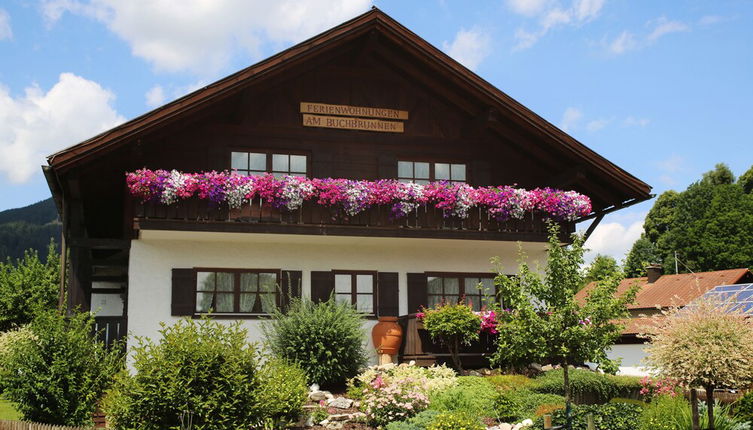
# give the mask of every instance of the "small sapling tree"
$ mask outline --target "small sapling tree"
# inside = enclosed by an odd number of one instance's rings
[[[495,279],[499,294],[509,311],[499,313],[497,349],[491,359],[493,364],[499,366],[512,365],[534,361],[543,361],[561,365],[564,372],[564,388],[568,428],[571,428],[570,409],[570,390],[568,366],[586,362],[594,362],[604,366],[614,368],[614,364],[607,358],[606,351],[619,336],[622,327],[615,321],[628,315],[626,305],[634,300],[637,285],[620,294],[616,292],[621,279],[618,274],[599,280],[582,303],[573,297],[583,283],[584,274],[582,270],[584,249],[582,236],[573,236],[571,245],[560,244],[559,227],[552,222],[549,226],[548,260],[543,275],[531,269],[521,253],[518,275],[510,276],[500,273]]]

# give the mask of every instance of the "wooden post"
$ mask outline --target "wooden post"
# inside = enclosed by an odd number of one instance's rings
[[[699,420],[698,405],[697,390],[693,387],[690,392],[690,397],[692,416],[692,430],[700,430]]]
[[[552,427],[552,416],[550,415],[545,415],[543,416],[544,424],[544,429],[551,429]]]
[[[587,430],[595,430],[595,427],[593,414],[588,414],[587,417]]]

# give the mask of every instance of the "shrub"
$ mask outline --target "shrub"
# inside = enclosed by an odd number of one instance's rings
[[[465,412],[474,416],[487,416],[496,417],[496,411],[497,401],[500,395],[488,381],[484,378],[467,376],[458,378],[458,385],[434,392],[430,396],[430,408],[438,411]]]
[[[428,396],[432,392],[440,390],[456,385],[458,380],[454,370],[443,365],[439,366],[423,367],[413,364],[403,363],[399,365],[371,366],[355,377],[348,381],[348,392],[350,398],[361,399],[371,387],[371,383],[379,376],[382,384],[389,385],[395,380],[409,381],[415,390],[423,393]]]
[[[533,383],[532,379],[524,375],[517,375],[513,374],[511,375],[495,375],[487,378],[489,382],[493,384],[496,387],[501,390],[511,390],[528,387]]]
[[[439,411],[431,410],[425,410],[412,417],[405,421],[393,422],[389,424],[384,428],[387,430],[425,430],[435,419],[440,413]]]
[[[692,416],[690,404],[684,397],[663,395],[658,397],[645,408],[640,418],[640,430],[685,430],[691,428]],[[729,406],[714,405],[715,430],[750,430],[750,425],[732,416]],[[706,403],[699,401],[700,428],[708,428],[708,415],[706,409]]]
[[[548,404],[564,404],[565,400],[563,396],[555,394],[548,394],[536,393],[526,389],[522,389],[514,391],[510,394],[517,407],[519,415],[517,418],[518,420],[528,418],[535,418],[537,409],[543,405]]]
[[[33,334],[28,326],[23,326],[23,327],[5,332],[0,332],[0,375],[5,371],[7,372],[12,371],[6,367],[3,371],[2,367],[8,363],[9,355],[15,345],[20,342],[24,342],[32,340],[35,340]],[[0,394],[3,390],[2,381],[0,377]]]
[[[103,392],[111,382],[113,375],[123,366],[122,354],[118,348],[108,351],[102,343],[96,341],[92,335],[94,318],[88,313],[75,313],[67,317],[55,311],[48,311],[38,314],[29,327],[31,333],[10,335],[15,338],[3,354],[3,364],[0,368],[0,384],[3,388],[4,397],[14,403],[24,420],[73,426],[91,425],[92,415]]]
[[[570,372],[570,394],[582,402],[584,400],[599,403],[604,403],[615,397],[629,397],[640,390],[641,386],[639,378],[627,376],[617,376],[577,369]],[[559,370],[550,371],[535,379],[531,389],[537,392],[564,395],[563,371]]]
[[[324,386],[339,384],[356,375],[367,362],[367,358],[364,345],[366,338],[362,327],[363,317],[351,305],[336,302],[332,297],[328,302],[315,303],[308,299],[293,298],[286,312],[275,311],[273,318],[263,325],[263,330],[272,351],[277,357],[296,363],[305,371],[309,383],[317,383]]]
[[[647,407],[648,403],[641,400],[634,399],[628,398],[621,398],[617,397],[619,398],[614,398],[609,401],[609,403],[624,403],[636,405],[642,407]]]
[[[299,418],[302,411],[302,407],[307,398],[308,390],[305,372],[296,365],[287,363],[278,359],[272,359],[264,364],[260,369],[258,375],[258,382],[257,401],[261,411],[261,416],[272,420],[276,427],[282,427],[286,424],[292,424]]]
[[[456,370],[462,370],[462,364],[459,357],[460,344],[469,345],[474,341],[479,339],[479,333],[481,329],[481,318],[473,312],[472,308],[464,303],[444,303],[432,308],[424,309],[422,318],[425,327],[433,340],[439,340],[448,347]]]
[[[264,406],[259,404],[256,346],[247,343],[247,332],[238,322],[226,325],[206,318],[201,320],[183,319],[171,326],[162,325],[159,343],[141,337],[132,351],[134,375],[125,370],[117,376],[115,385],[103,401],[103,407],[112,428],[119,429],[161,430],[171,428],[180,428],[181,420],[191,419],[195,428],[228,429],[247,428],[260,424]]]
[[[640,419],[643,407],[636,405],[624,403],[609,403],[601,405],[574,405],[572,411],[572,430],[587,430],[587,415],[592,414],[596,430],[635,430],[636,424]],[[565,409],[555,411],[552,415],[554,425],[564,425],[566,420],[565,415]],[[534,428],[542,428],[543,424],[543,418],[539,417],[534,424]]]
[[[460,429],[469,430],[485,430],[486,428],[480,421],[478,418],[469,413],[463,412],[443,412],[437,416],[431,424],[426,428],[429,430],[456,430]]]
[[[10,261],[6,262],[0,261],[0,332],[17,328],[30,323],[38,313],[54,310],[58,302],[59,286],[59,260],[56,244],[52,241],[48,247],[48,253],[46,262],[42,262],[36,250],[28,250],[24,252],[23,258],[17,260],[14,265]]]
[[[396,379],[389,384],[384,384],[379,375],[371,384],[371,388],[365,393],[361,406],[369,424],[375,426],[383,426],[394,421],[403,421],[426,409],[429,404],[427,396],[415,388],[415,381],[408,379]]]
[[[753,425],[753,391],[746,394],[741,398],[736,401],[733,405],[733,408],[735,416],[742,421],[747,422]]]
[[[646,376],[640,380],[641,388],[640,393],[646,401],[650,401],[655,397],[661,395],[668,395],[672,396],[677,395],[679,386],[677,382],[669,378],[653,378]]]
[[[553,404],[543,404],[538,407],[535,412],[535,417],[541,417],[548,414],[553,414],[554,412],[565,408],[565,403],[555,403]]]

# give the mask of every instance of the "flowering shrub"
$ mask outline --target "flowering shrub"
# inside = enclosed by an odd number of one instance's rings
[[[476,207],[487,209],[491,216],[498,221],[521,219],[528,213],[537,212],[557,221],[572,221],[591,212],[591,203],[588,197],[573,191],[564,191],[548,188],[539,188],[528,190],[508,186],[500,187],[481,187],[475,188],[463,183],[450,184],[444,181],[425,184],[405,183],[394,180],[373,181],[340,179],[310,179],[302,177],[288,176],[277,178],[272,175],[242,175],[235,172],[220,172],[186,173],[175,171],[143,169],[126,173],[126,181],[131,194],[145,202],[150,201],[171,204],[194,196],[218,204],[225,203],[231,208],[238,208],[256,198],[261,198],[265,205],[286,210],[297,210],[306,201],[314,201],[318,204],[339,209],[350,216],[354,216],[373,206],[388,205],[394,218],[403,218],[423,205],[429,205],[442,210],[445,217],[467,218],[471,210]]]
[[[396,379],[387,385],[379,374],[369,385],[371,389],[368,389],[362,401],[362,408],[370,425],[377,426],[383,426],[393,421],[400,421],[410,418],[428,407],[429,402],[428,396],[416,387],[419,381],[409,378]]]
[[[373,382],[378,379],[382,381],[378,385],[389,385],[398,380],[405,382],[408,381],[414,384],[411,389],[419,391],[428,396],[432,392],[445,389],[457,385],[457,378],[454,370],[443,365],[439,366],[424,367],[418,366],[411,362],[398,365],[390,365],[372,366],[366,369],[360,374],[349,381],[349,392],[358,392],[362,396],[375,389]]]
[[[641,386],[640,393],[646,401],[650,401],[657,396],[662,395],[667,395],[674,397],[678,391],[678,383],[670,378],[652,378],[648,376],[644,376],[640,381]]]

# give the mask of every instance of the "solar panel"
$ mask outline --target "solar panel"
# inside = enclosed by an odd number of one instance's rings
[[[753,283],[745,284],[724,285],[715,287],[702,295],[698,300],[708,299],[717,300],[722,302],[732,310],[741,312],[749,315],[753,315]]]

